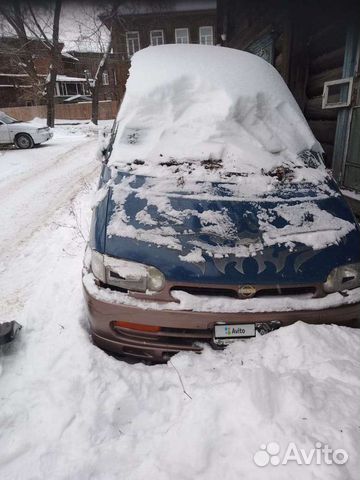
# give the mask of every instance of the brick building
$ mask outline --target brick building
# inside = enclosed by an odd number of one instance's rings
[[[215,44],[217,36],[216,27],[216,0],[191,0],[136,1],[126,2],[118,7],[117,16],[113,25],[112,37],[113,53],[116,57],[117,67],[116,71],[119,96],[123,95],[131,57],[137,51],[145,47],[173,43],[186,43]]]
[[[32,39],[27,48],[31,50],[36,71],[39,78],[39,85],[36,86],[21,64],[26,58],[17,38],[2,38],[0,40],[0,108],[23,106],[40,105],[46,103],[43,94],[43,84],[48,73],[51,60],[48,49],[41,41]],[[55,99],[57,103],[87,101],[91,100],[91,93],[87,84],[93,79],[102,57],[102,53],[94,52],[63,52],[55,89]],[[125,84],[126,77],[122,78],[123,69],[119,68],[119,61],[114,54],[110,54],[106,63],[106,68],[102,76],[99,100],[120,100],[118,83]]]
[[[123,62],[123,58],[115,53],[110,53],[107,58],[104,71],[101,79],[100,100],[114,100],[118,101],[121,99],[123,92],[123,86],[126,82],[126,73],[122,67]],[[80,77],[84,76],[90,79],[94,78],[103,54],[96,52],[70,51],[67,53],[69,54],[78,60],[74,65],[69,65],[69,67],[64,69],[65,74]]]
[[[41,105],[45,102],[43,91],[43,87],[45,79],[48,74],[49,68],[51,61],[49,50],[42,41],[32,38],[26,47],[22,45],[18,38],[10,37],[4,37],[0,39],[0,108],[19,106]],[[79,60],[72,55],[66,52],[62,52],[60,68],[55,93],[56,97],[56,101],[60,103],[68,98],[77,95],[88,96],[87,80],[84,73],[77,75],[81,68],[79,68]],[[38,78],[38,82],[34,82],[34,79],[30,78],[24,67],[27,54],[24,49],[31,52],[34,65]]]

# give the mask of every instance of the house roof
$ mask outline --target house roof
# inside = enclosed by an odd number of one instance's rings
[[[163,12],[182,12],[191,11],[212,10],[216,10],[216,0],[167,0],[157,1],[135,0],[130,1],[126,1],[118,7],[117,11],[119,15],[125,15],[148,14]]]
[[[62,52],[62,57],[71,59],[77,61],[78,61],[80,60],[68,52]]]

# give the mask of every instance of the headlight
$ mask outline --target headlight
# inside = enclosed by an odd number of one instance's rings
[[[49,131],[49,127],[40,127],[42,128],[38,128],[37,131],[40,132],[47,132]]]
[[[165,277],[157,268],[134,262],[119,259],[100,254],[100,253],[92,249],[91,258],[91,268],[94,275],[101,282],[127,290],[142,292],[149,291],[159,291],[163,289],[165,282]]]
[[[331,293],[340,291],[344,290],[353,289],[360,286],[360,262],[355,264],[351,264],[338,267],[332,270],[328,276],[326,281],[323,285],[324,289],[326,293]]]

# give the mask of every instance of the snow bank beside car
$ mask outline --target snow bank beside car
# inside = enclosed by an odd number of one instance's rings
[[[2,394],[0,420],[2,435],[0,441],[1,453],[0,468],[2,480],[40,478],[65,479],[69,478],[106,480],[118,478],[137,480],[157,478],[161,480],[200,479],[207,480],[249,478],[256,480],[284,480],[304,478],[343,480],[357,480],[359,464],[359,430],[355,420],[359,418],[359,331],[332,326],[309,326],[301,323],[249,341],[239,341],[223,352],[216,352],[207,347],[201,356],[194,354],[177,354],[168,365],[148,367],[141,365],[129,365],[112,358],[91,345],[86,334],[84,313],[79,306],[80,291],[76,282],[80,258],[65,257],[65,262],[54,262],[52,268],[60,267],[66,286],[60,295],[55,282],[41,282],[25,313],[29,321],[29,327],[22,332],[21,350],[8,356],[0,381]],[[263,443],[278,442],[283,453],[290,442],[306,450],[312,449],[317,441],[348,453],[349,459],[346,465],[298,465],[293,461],[286,465],[259,467],[255,465],[253,457]],[[53,308],[50,319],[48,315],[50,304]]]
[[[94,125],[91,121],[85,120],[78,120],[56,119],[55,124],[54,131],[55,137],[59,138],[81,136],[95,136],[101,133],[109,134],[110,130],[114,120],[99,120],[98,125]],[[28,122],[36,126],[43,127],[46,123],[46,119],[44,118],[35,117],[34,119]]]
[[[60,209],[19,246],[6,275],[2,272],[2,290],[7,293],[11,312],[24,326],[16,342],[0,354],[0,480],[30,479],[79,480],[141,480],[145,478],[164,480],[237,480],[242,478],[256,480],[281,480],[313,478],[317,480],[357,480],[360,460],[359,455],[360,331],[334,326],[311,326],[301,323],[281,329],[266,336],[235,343],[223,352],[205,348],[202,355],[182,353],[175,356],[169,364],[150,367],[141,364],[130,365],[112,358],[91,344],[82,297],[80,274],[84,245],[82,235],[89,226],[92,191],[86,183],[79,183],[85,190],[71,202],[67,194]],[[252,459],[262,443],[278,442],[282,453],[289,442],[295,442],[298,448],[311,449],[317,441],[346,450],[350,460],[344,465],[296,465],[294,461],[286,465],[257,467]],[[43,181],[36,195],[45,196],[51,182]],[[56,158],[57,148],[44,147],[43,152]],[[29,214],[37,215],[32,201],[25,203]],[[13,195],[22,198],[22,189],[14,189]],[[17,151],[11,153],[11,161],[15,164]],[[79,153],[74,148],[73,159],[79,159]],[[53,178],[61,185],[61,177]]]

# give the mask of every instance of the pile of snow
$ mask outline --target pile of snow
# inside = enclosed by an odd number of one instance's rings
[[[54,132],[55,136],[59,137],[76,136],[95,136],[99,134],[103,134],[108,135],[111,129],[112,123],[113,125],[113,120],[99,120],[98,125],[94,125],[91,121],[87,120],[76,120],[60,119],[56,119],[55,122]],[[46,126],[46,118],[35,117],[29,122],[37,126]]]
[[[265,480],[313,479],[320,480],[357,480],[359,469],[360,363],[360,332],[346,327],[328,326],[311,326],[301,323],[277,331],[265,336],[235,343],[222,353],[206,347],[202,355],[183,353],[176,355],[169,364],[149,367],[141,364],[130,365],[112,358],[91,344],[83,301],[80,274],[91,211],[90,207],[98,173],[93,170],[100,166],[94,161],[96,142],[85,138],[79,141],[69,135],[65,141],[53,139],[42,148],[24,153],[18,150],[7,152],[1,158],[0,192],[6,216],[2,217],[0,236],[0,286],[1,320],[18,320],[24,326],[15,342],[0,351],[0,480],[54,479],[105,480],[113,479],[204,480],[236,480],[240,479]],[[308,454],[320,442],[333,449],[344,449],[350,457],[345,465],[316,465],[316,456],[310,465],[297,465],[294,460],[285,465],[259,467],[253,461],[262,444],[278,442],[281,459],[290,441]]]
[[[146,162],[143,167],[137,167],[136,171],[154,174],[154,167],[175,162],[179,165],[185,162],[196,165],[202,172],[196,172],[190,167],[191,175],[202,175],[208,171],[252,173],[264,170],[268,171],[280,165],[305,166],[297,157],[300,151],[307,150],[321,152],[321,147],[315,139],[295,101],[281,77],[273,67],[262,59],[249,53],[232,49],[200,45],[164,45],[143,49],[134,55],[126,88],[126,94],[118,116],[118,131],[111,163],[125,164],[134,160]],[[216,163],[203,163],[210,160]]]

